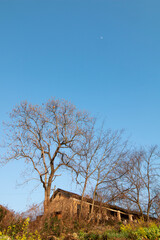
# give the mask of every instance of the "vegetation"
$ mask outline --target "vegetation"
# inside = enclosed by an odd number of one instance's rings
[[[140,240],[156,240],[160,239],[160,226],[157,224],[150,222],[148,226],[143,226],[140,224],[138,224],[134,227],[129,224],[124,226],[123,224],[119,230],[116,229],[116,225],[110,229],[109,230],[109,226],[103,227],[103,231],[98,229],[98,227],[94,230],[89,230],[89,232],[85,231],[85,229],[81,229],[76,232],[72,232],[72,231],[68,229],[68,233],[64,233],[60,231],[59,232],[60,227],[58,224],[55,229],[54,224],[50,227],[49,232],[47,232],[48,226],[45,225],[43,229],[39,232],[36,230],[33,232],[29,231],[28,224],[29,226],[29,221],[30,220],[26,219],[21,226],[16,225],[10,226],[5,230],[0,232],[0,239],[4,239],[13,240],[15,239],[20,240],[32,240],[55,239],[63,239],[96,240],[103,240],[107,239],[118,240],[118,239],[123,240],[127,239]],[[17,230],[18,227],[18,232]]]
[[[2,224],[5,219],[5,217],[1,220],[0,235],[0,239],[3,240],[57,240],[104,240],[108,239],[113,240],[124,240],[128,239],[135,240],[160,240],[160,223],[153,221],[146,222],[142,218],[137,222],[130,222],[126,224],[121,222],[117,222],[109,221],[104,224],[100,225],[91,223],[87,224],[83,221],[79,222],[78,219],[73,221],[63,221],[55,217],[43,217],[36,220],[32,221],[28,218],[25,219],[20,216],[15,215],[13,220],[11,224],[6,225]]]
[[[14,224],[11,225],[1,231],[0,232],[0,239],[5,239],[12,240],[16,239],[17,240],[41,240],[41,239],[40,235],[36,229],[35,232],[30,232],[28,228],[29,226],[29,218],[26,219],[22,221],[19,221],[19,220]]]

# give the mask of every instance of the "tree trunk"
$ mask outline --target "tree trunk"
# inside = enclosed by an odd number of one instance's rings
[[[84,194],[86,189],[88,178],[86,178],[85,181],[82,194],[81,199],[80,211],[79,215],[79,219],[81,219],[82,215],[82,210],[83,204]]]
[[[95,197],[97,189],[97,187],[96,185],[93,195],[92,206],[90,216],[88,222],[90,222],[91,221],[93,217],[94,209]]]
[[[148,203],[147,214],[147,221],[149,221],[150,215],[149,217],[151,205],[149,204]]]
[[[48,189],[45,189],[45,193],[44,206],[44,213],[48,213],[47,212],[49,208],[50,198],[50,189],[46,188]]]

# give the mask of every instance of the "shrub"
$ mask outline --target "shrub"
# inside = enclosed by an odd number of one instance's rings
[[[16,215],[13,211],[11,211],[8,209],[4,207],[0,206],[0,231],[4,231],[3,230],[8,228],[11,224],[12,225],[17,222],[18,219],[20,219],[20,217],[17,213]]]
[[[100,239],[100,235],[98,234],[93,233],[89,233],[84,236],[84,240],[99,240]]]
[[[141,220],[137,223],[139,224],[130,223],[132,224],[122,225],[121,228],[121,232],[125,233],[126,234],[134,239],[139,240],[147,239],[152,240],[156,240],[160,238],[160,226],[156,225],[154,222],[146,223],[142,220]]]
[[[18,240],[41,240],[40,236],[36,230],[34,233],[30,233],[28,230],[29,220],[29,218],[28,218],[22,222],[17,222],[17,224],[12,225],[7,228],[7,230],[5,230],[2,232],[0,232],[1,237],[0,239],[4,239],[7,240],[5,239]]]
[[[61,235],[62,231],[62,224],[61,220],[56,217],[47,217],[49,218],[45,218],[41,232],[44,238],[48,235],[49,237],[50,235],[53,236],[59,237]]]
[[[1,206],[0,209],[0,221],[2,221],[6,213],[6,209],[5,211]]]

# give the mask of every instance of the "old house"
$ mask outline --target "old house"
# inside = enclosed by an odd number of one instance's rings
[[[51,203],[50,205],[49,212],[53,214],[59,218],[72,218],[70,219],[76,218],[79,216],[81,204],[81,196],[77,194],[60,189],[57,189],[54,193],[51,199]],[[112,219],[120,221],[132,221],[137,219],[141,216],[139,212],[135,212],[131,211],[115,206],[95,201],[93,215],[94,213],[94,218],[98,221],[106,221],[110,219]],[[92,207],[92,199],[90,198],[85,197],[83,202],[82,209],[82,215],[84,219],[88,219],[91,213]]]

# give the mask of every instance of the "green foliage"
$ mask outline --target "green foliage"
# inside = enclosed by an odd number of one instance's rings
[[[149,226],[145,226],[144,222],[141,219],[138,224],[132,224],[122,225],[121,228],[121,232],[122,232],[127,235],[132,239],[140,240],[147,239],[152,240],[156,240],[160,239],[160,224],[159,226],[156,224],[152,222],[147,225]]]
[[[81,231],[79,231],[79,235],[78,235],[80,240],[116,240],[120,239],[125,240],[123,239],[129,240],[127,239],[136,240],[160,240],[160,225],[159,225],[154,222],[147,223],[142,219],[141,218],[138,222],[138,223],[133,222],[129,223],[126,225],[118,223],[113,227],[114,226],[109,226],[107,230],[98,232],[92,232],[86,233],[85,230]]]
[[[119,232],[115,230],[108,230],[108,232],[107,230],[103,236],[104,236],[104,239],[106,239],[105,236],[107,236],[107,239],[112,239],[110,240],[117,239],[129,239],[129,234],[124,232]]]
[[[45,219],[43,228],[42,233],[44,236],[47,232],[47,234],[49,233],[55,236],[59,237],[62,231],[62,225],[61,220],[60,220],[56,217],[49,217],[51,218],[47,218]]]
[[[79,237],[79,239],[83,240],[86,233],[84,231],[80,230],[78,235]]]
[[[41,238],[36,229],[39,229],[34,224],[34,229],[32,233],[31,230],[32,223],[29,229],[29,218],[22,220],[17,220],[15,224],[12,224],[7,228],[0,232],[0,240],[38,240],[55,239],[55,235],[57,240],[69,239],[90,240],[116,240],[120,239],[125,240],[131,239],[132,240],[160,240],[160,226],[154,222],[148,223],[140,219],[138,223],[131,222],[126,225],[117,223],[115,226],[102,227],[98,226],[97,227],[92,225],[81,228],[78,221],[72,222],[71,228],[69,228],[69,223],[67,223],[65,227],[70,232],[66,232],[65,228],[62,228],[62,221],[56,217],[49,217],[44,220],[40,226],[39,230],[41,234]],[[73,233],[73,228],[77,230],[77,231]],[[77,233],[78,229],[82,229],[78,233]]]
[[[93,233],[89,233],[84,236],[84,240],[99,240],[100,238],[101,237],[97,234]]]
[[[5,240],[41,240],[40,236],[36,230],[34,233],[30,233],[28,229],[29,222],[29,218],[27,218],[27,219],[23,221],[23,223],[18,222],[17,224],[12,225],[7,228],[7,230],[5,230],[2,232],[0,232],[0,239]]]
[[[82,231],[80,231],[79,234],[79,239],[84,240],[100,240],[101,238],[101,236],[99,234],[91,232],[90,233],[86,233]]]
[[[1,231],[0,234],[0,240],[10,240],[10,237],[6,236],[3,235]]]
[[[7,235],[11,236],[13,238],[21,232],[22,232],[23,227],[24,229],[24,223],[26,226],[26,222],[24,221],[20,221],[19,219],[16,223],[12,224],[8,227],[6,233],[7,231]]]
[[[146,239],[153,240],[160,239],[160,227],[159,227],[155,225],[156,226],[151,226],[147,228],[148,227],[142,227],[138,228],[134,233],[133,231],[133,235],[135,235],[137,240],[141,240]]]
[[[91,233],[86,233],[82,231],[80,231],[79,234],[79,239],[82,240],[106,240],[106,235],[107,237],[106,233],[102,235],[97,233],[89,232]]]
[[[73,223],[74,225],[74,229],[77,230],[79,229],[79,223],[76,219]]]

